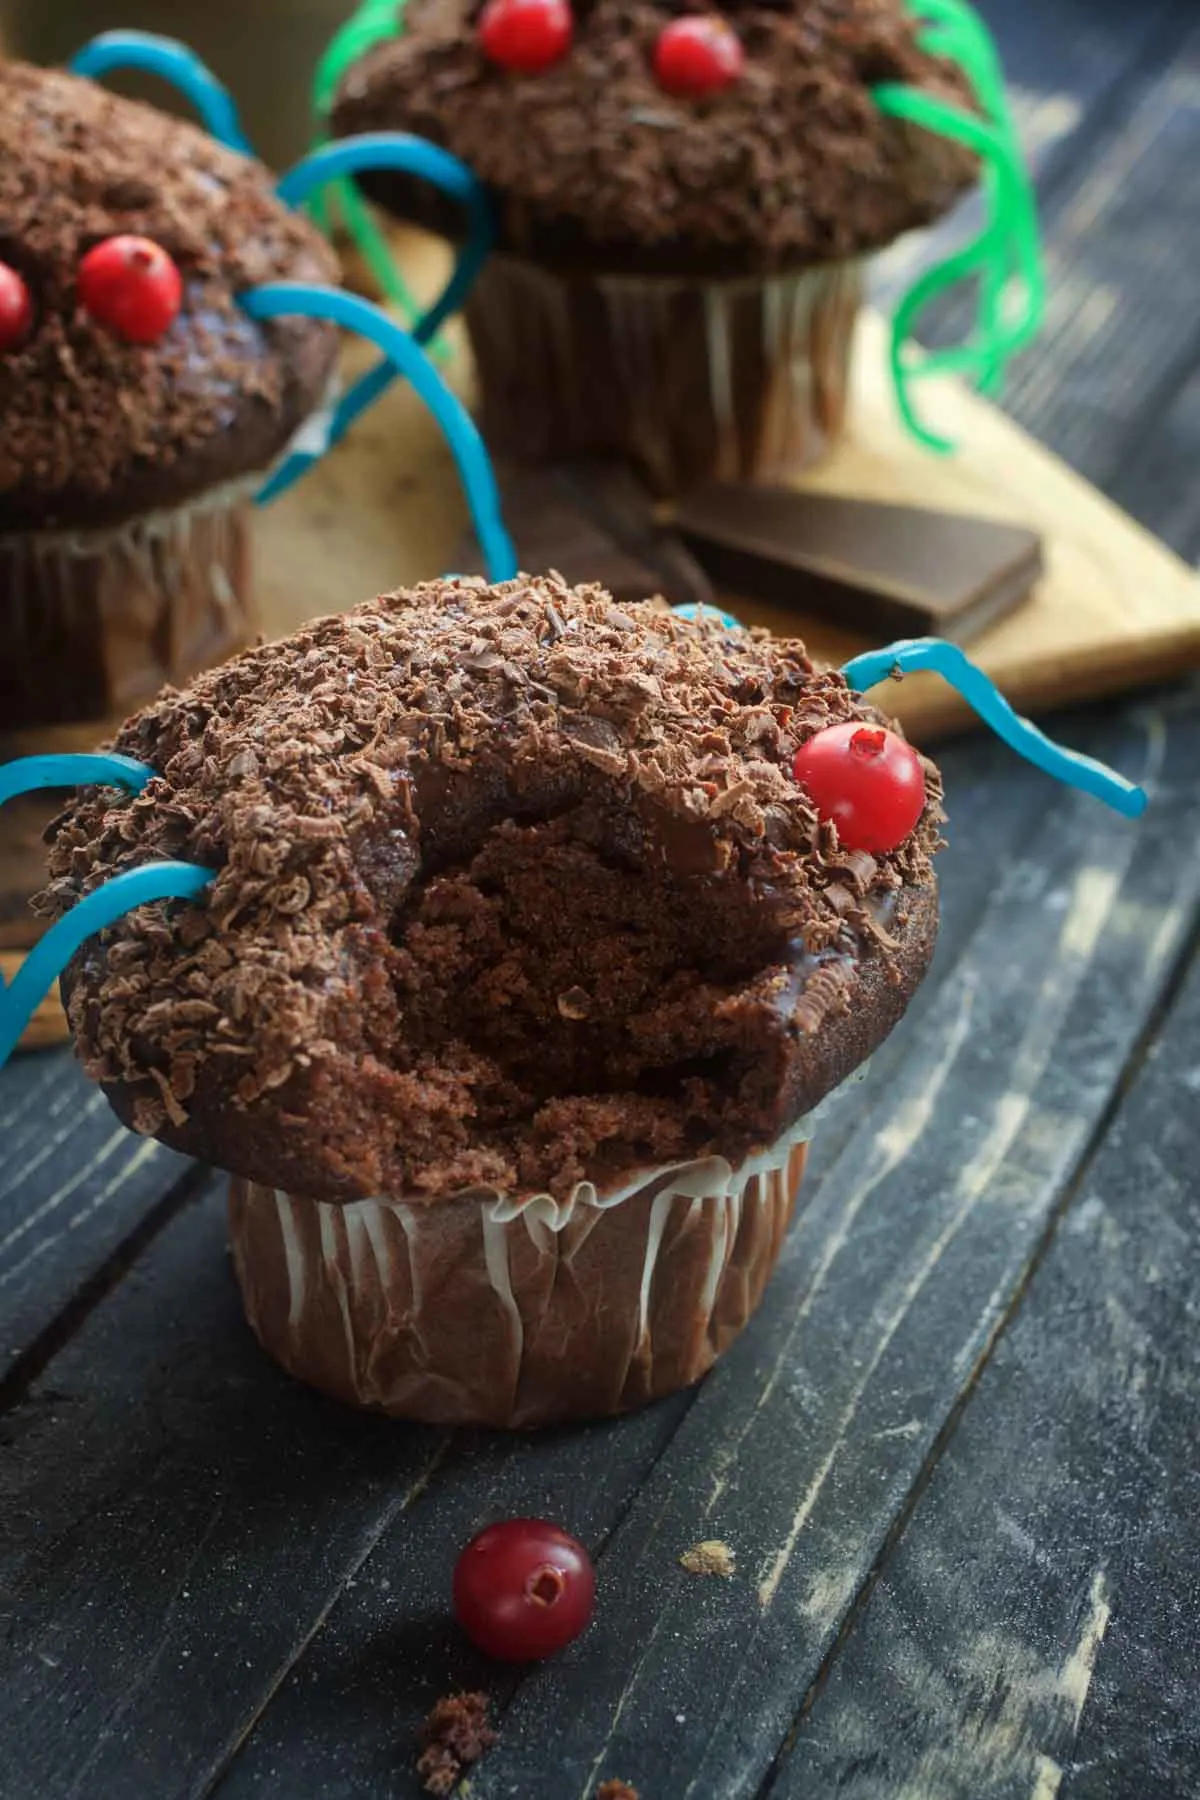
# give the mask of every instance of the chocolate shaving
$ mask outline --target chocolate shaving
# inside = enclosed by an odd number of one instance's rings
[[[845,1005],[851,981],[850,969],[843,963],[829,963],[818,968],[809,979],[794,1009],[793,1021],[797,1030],[808,1035],[814,1034],[829,1015]]]

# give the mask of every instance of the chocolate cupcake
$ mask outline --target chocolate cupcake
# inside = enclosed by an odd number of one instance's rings
[[[334,369],[338,333],[326,322],[299,318],[259,324],[238,304],[239,292],[269,280],[336,280],[336,261],[314,228],[277,199],[267,169],[224,148],[203,131],[68,74],[0,62],[0,661],[0,717],[9,729],[119,717],[160,689],[241,648],[255,633],[249,571],[248,504],[262,475],[320,406]]]
[[[934,948],[940,783],[834,672],[816,672],[799,643],[678,619],[650,603],[619,610],[603,590],[523,577],[494,587],[464,577],[396,593],[245,654],[131,718],[114,747],[156,772],[132,800],[93,788],[59,822],[42,910],[59,914],[122,871],[171,858],[216,871],[197,905],[145,905],[83,946],[63,981],[83,1064],[131,1127],[233,1172],[232,1243],[249,1317],[265,1346],[292,1372],[345,1399],[410,1417],[516,1425],[620,1411],[699,1378],[752,1312],[781,1247],[818,1104],[865,1060],[902,1015]],[[851,850],[793,777],[796,751],[850,732],[899,750],[913,778],[894,850]]]
[[[962,109],[970,90],[959,67],[921,47],[922,23],[898,0],[736,0],[718,14],[640,0],[487,0],[411,0],[401,13],[373,1],[363,28],[394,32],[344,72],[330,118],[334,132],[405,128],[446,146],[470,164],[493,192],[499,220],[499,243],[468,308],[486,438],[497,453],[528,462],[611,452],[630,460],[660,493],[670,494],[710,478],[777,477],[818,455],[844,428],[850,353],[865,258],[907,230],[933,220],[976,180],[978,163],[967,147],[884,111],[877,97],[889,86]],[[415,184],[383,174],[363,177],[365,191],[393,213],[453,237],[456,221]]]

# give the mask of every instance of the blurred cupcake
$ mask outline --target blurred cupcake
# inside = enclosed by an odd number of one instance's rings
[[[335,281],[337,262],[314,229],[277,199],[266,168],[221,146],[204,131],[70,75],[0,62],[0,569],[0,718],[8,730],[121,716],[155,692],[234,652],[256,635],[249,568],[248,505],[262,475],[321,404],[334,371],[338,334],[330,324],[305,318],[258,324],[238,304],[239,292],[269,280]]]
[[[370,0],[357,40],[391,32],[343,73],[330,117],[335,133],[404,128],[441,143],[468,162],[494,192],[500,241],[468,308],[486,438],[499,454],[530,462],[612,452],[633,462],[659,493],[673,493],[710,478],[777,477],[821,454],[845,424],[850,353],[867,257],[905,231],[937,218],[976,180],[978,160],[965,146],[885,112],[876,98],[885,84],[960,108],[970,90],[958,66],[920,47],[921,24],[899,0],[765,0],[696,12],[645,0],[464,0],[412,0],[402,12]],[[395,214],[453,237],[455,220],[412,182],[383,175],[363,177],[365,192]]]
[[[144,905],[83,947],[63,982],[83,1064],[132,1127],[233,1172],[233,1251],[249,1317],[265,1346],[293,1373],[346,1400],[409,1417],[522,1426],[623,1410],[699,1378],[752,1313],[781,1248],[818,1103],[862,1063],[903,1014],[935,943],[938,779],[833,672],[815,672],[800,644],[678,619],[650,604],[619,609],[602,589],[524,577],[493,587],[463,577],[392,595],[240,657],[131,719],[114,747],[157,772],[132,800],[93,788],[59,822],[42,910],[58,914],[123,870],[173,857],[214,869],[212,885],[194,906]],[[832,826],[817,751],[854,736],[860,765],[891,747],[908,781],[872,852]]]

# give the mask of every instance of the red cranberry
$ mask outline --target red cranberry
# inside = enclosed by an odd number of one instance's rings
[[[0,353],[16,350],[25,342],[33,326],[33,303],[28,287],[21,275],[7,264],[0,262]]]
[[[919,823],[926,797],[922,764],[914,749],[892,731],[852,721],[823,728],[796,751],[792,773],[808,793],[821,817],[835,823],[841,843],[849,849],[881,854],[897,849]]]
[[[493,62],[514,73],[533,74],[547,69],[565,56],[573,39],[574,21],[568,0],[487,0],[479,19],[478,40],[483,53]]]
[[[723,19],[713,16],[687,15],[673,20],[661,30],[654,49],[654,72],[659,85],[667,92],[678,97],[699,98],[720,93],[739,79],[745,67],[745,55],[740,41],[733,29]]]
[[[454,1611],[462,1628],[483,1651],[496,1658],[518,1662],[538,1660],[563,1648],[581,1634],[592,1616],[595,1586],[593,1569],[586,1548],[559,1528],[541,1519],[515,1519],[487,1527],[461,1553],[452,1578]]]
[[[131,235],[117,235],[98,244],[81,260],[78,275],[79,301],[92,318],[126,341],[137,344],[151,344],[162,338],[178,314],[182,303],[183,285],[179,269],[169,254],[151,240]]]

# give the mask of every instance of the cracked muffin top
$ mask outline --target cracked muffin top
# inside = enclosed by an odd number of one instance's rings
[[[199,902],[145,905],[82,949],[63,982],[84,1065],[133,1127],[265,1184],[332,1201],[370,1195],[430,1200],[477,1188],[562,1195],[583,1178],[609,1190],[644,1168],[720,1152],[733,1162],[785,1132],[871,1052],[901,1014],[931,955],[938,913],[931,858],[938,844],[940,779],[926,763],[924,812],[899,849],[881,856],[845,849],[790,773],[796,749],[824,725],[879,718],[835,672],[815,670],[801,643],[674,617],[653,603],[618,607],[603,589],[526,576],[495,586],[464,577],[402,590],[248,653],[152,705],[125,724],[114,747],[157,771],[136,798],[90,789],[56,823],[42,911],[57,914],[114,874],[156,857],[207,864],[216,878]]]

